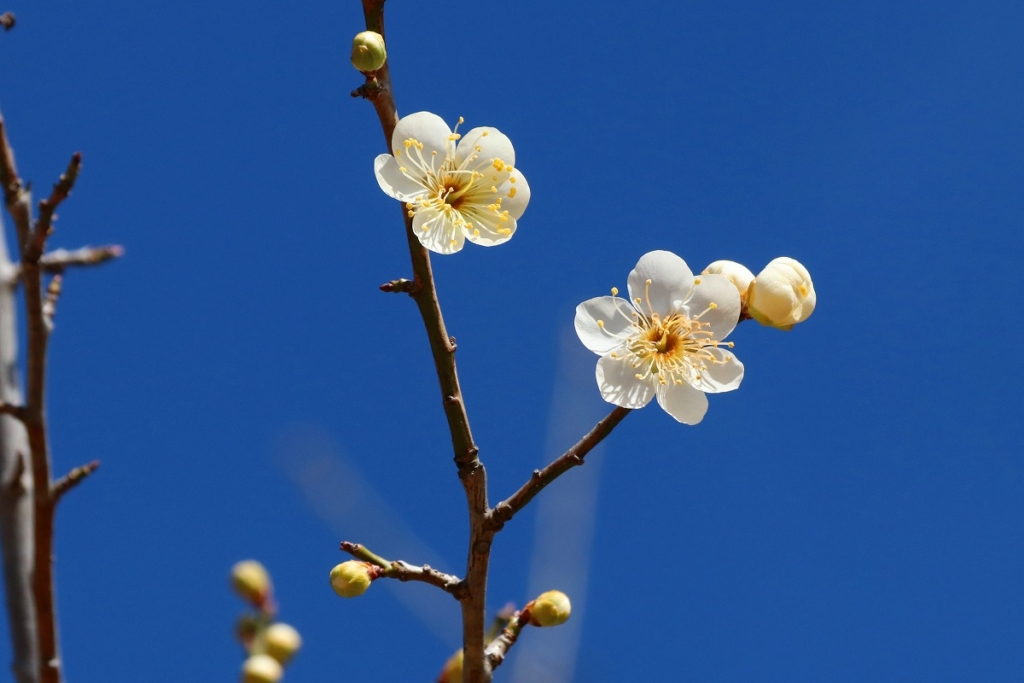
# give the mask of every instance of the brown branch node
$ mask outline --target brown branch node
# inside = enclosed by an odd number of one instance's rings
[[[417,288],[414,282],[404,278],[401,278],[381,284],[379,288],[382,292],[389,293],[414,293]]]
[[[7,11],[0,15],[0,25],[5,31],[9,31],[15,26],[16,22],[16,18],[13,12]]]

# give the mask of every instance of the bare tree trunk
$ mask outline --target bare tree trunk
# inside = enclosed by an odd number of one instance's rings
[[[36,668],[38,644],[32,580],[34,542],[32,469],[29,461],[30,453],[26,431],[22,422],[11,416],[0,414],[0,543],[2,547],[4,580],[13,656],[12,669],[16,683],[38,683],[38,674]],[[0,401],[13,405],[23,405],[23,399],[17,368],[17,312],[14,276],[17,267],[10,260],[0,218]]]

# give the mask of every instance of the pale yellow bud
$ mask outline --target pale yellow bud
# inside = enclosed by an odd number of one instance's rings
[[[463,683],[463,664],[464,654],[461,648],[447,661],[437,683]]]
[[[797,323],[807,319],[815,309],[816,295],[809,273],[805,267],[795,260],[787,257],[781,257],[773,260],[757,275],[750,289],[748,300],[748,311],[751,316],[763,325],[789,330]]]
[[[386,50],[383,36],[373,31],[364,31],[357,34],[353,41],[351,56],[351,61],[355,68],[362,72],[372,72],[381,68],[386,60]]]
[[[350,598],[362,595],[368,588],[375,577],[373,571],[374,566],[369,563],[354,560],[350,560],[335,566],[330,573],[330,583],[335,592],[341,597]]]
[[[569,619],[571,612],[571,606],[568,596],[556,589],[542,594],[528,606],[530,622],[533,626],[548,627],[560,625]]]
[[[274,623],[268,627],[264,635],[264,644],[266,653],[283,665],[301,648],[302,640],[300,635],[295,628],[285,623]]]
[[[747,291],[754,279],[753,273],[743,265],[733,261],[725,260],[719,260],[712,263],[704,269],[703,274],[719,274],[725,276],[737,289],[740,295],[741,301],[745,301],[747,296]]]
[[[231,574],[232,586],[241,597],[258,607],[263,605],[272,591],[272,585],[269,574],[265,568],[260,562],[253,560],[247,560],[236,563],[232,569]]]
[[[277,683],[283,676],[283,669],[280,663],[269,655],[259,654],[248,658],[243,664],[242,669],[242,679],[243,683]]]

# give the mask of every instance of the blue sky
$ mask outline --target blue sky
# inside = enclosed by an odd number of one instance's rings
[[[727,257],[757,270],[777,255],[796,257],[812,271],[819,303],[812,319],[788,334],[746,323],[733,335],[747,374],[739,391],[712,397],[707,419],[696,428],[678,425],[654,405],[627,418],[590,465],[547,490],[546,518],[519,517],[497,539],[489,602],[522,604],[544,575],[543,549],[576,548],[560,579],[578,590],[573,638],[531,630],[517,647],[563,672],[560,652],[574,653],[575,681],[1019,681],[1024,669],[1024,481],[1019,296],[1024,210],[1024,5],[1010,2],[689,2],[685,3],[391,2],[386,25],[398,108],[497,127],[511,138],[534,195],[512,242],[433,259],[474,431],[497,501],[587,430],[605,411],[590,374],[596,357],[574,342],[570,327],[575,304],[619,286],[643,252],[674,250],[696,270]],[[336,599],[326,581],[343,538],[366,543],[383,555],[462,572],[467,522],[424,335],[412,302],[377,292],[379,283],[410,274],[399,208],[376,187],[371,160],[385,149],[371,106],[347,95],[361,80],[347,63],[349,37],[362,27],[359,2],[99,2],[7,3],[20,22],[0,39],[0,101],[23,176],[46,188],[78,149],[86,161],[73,197],[63,206],[52,246],[124,243],[124,260],[66,278],[51,355],[51,429],[58,472],[98,457],[104,468],[64,502],[58,524],[58,596],[66,667],[71,680],[231,680],[242,658],[229,633],[240,605],[225,585],[230,565],[248,556],[262,559],[275,577],[283,613],[307,641],[285,680],[431,680],[451,651],[454,601],[424,621],[415,615],[422,586],[375,587],[358,601]],[[512,661],[500,680],[522,680],[526,665]]]

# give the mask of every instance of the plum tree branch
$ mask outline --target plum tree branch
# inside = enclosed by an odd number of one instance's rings
[[[541,470],[535,470],[531,478],[507,499],[497,504],[489,516],[489,521],[493,529],[497,531],[549,484],[566,472],[574,467],[583,465],[585,456],[608,435],[632,410],[627,408],[615,407],[607,416],[600,421],[572,447]]]
[[[416,581],[426,583],[437,587],[453,595],[458,599],[463,591],[463,581],[456,576],[444,573],[432,568],[428,565],[415,566],[403,561],[389,561],[368,550],[365,546],[345,541],[340,544],[340,549],[356,558],[375,565],[384,570],[383,576],[401,581]]]

